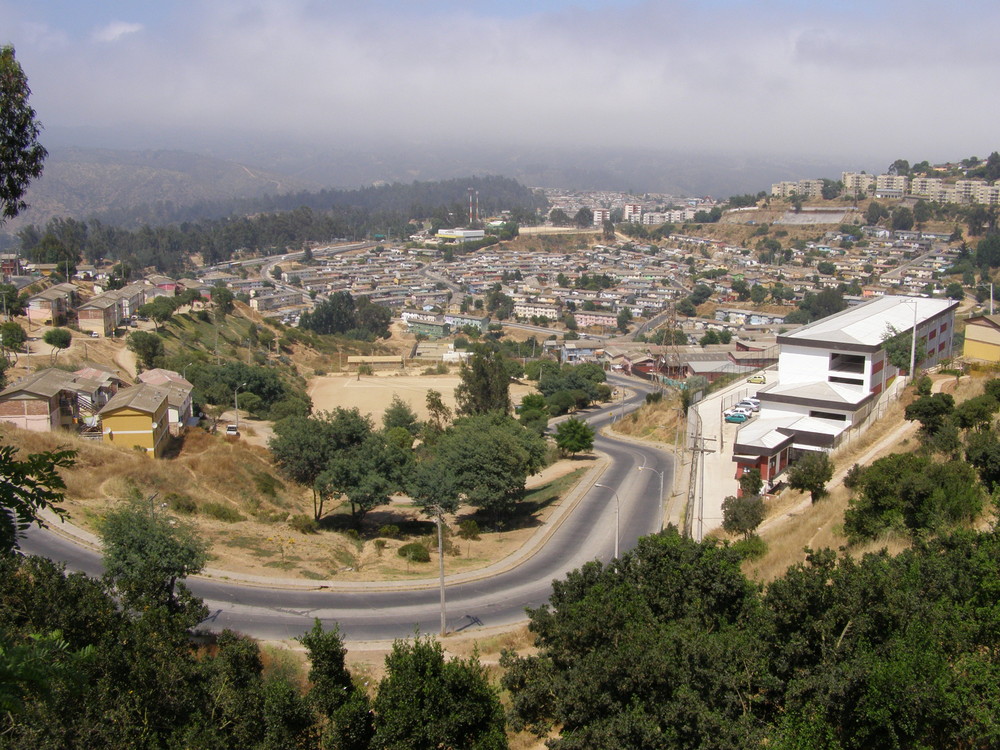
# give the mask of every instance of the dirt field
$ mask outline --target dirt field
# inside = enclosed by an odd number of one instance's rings
[[[384,410],[390,403],[394,394],[398,394],[401,399],[411,407],[420,419],[427,419],[426,394],[431,389],[439,391],[445,404],[454,410],[456,406],[454,391],[461,379],[456,375],[422,375],[387,372],[370,376],[344,375],[331,375],[314,378],[309,384],[308,392],[313,401],[315,410],[331,410],[337,407],[351,408],[358,407],[361,413],[370,414],[378,425]],[[525,394],[534,392],[534,387],[513,383],[510,390],[511,401],[516,405]]]

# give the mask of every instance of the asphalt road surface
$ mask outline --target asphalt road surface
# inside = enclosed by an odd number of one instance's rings
[[[187,582],[192,591],[204,600],[211,613],[204,625],[213,630],[229,628],[266,640],[298,637],[310,628],[315,617],[329,627],[336,621],[347,640],[388,640],[410,636],[416,631],[436,633],[440,626],[439,591],[435,581],[406,582],[394,590],[323,589],[297,590],[241,584],[225,580],[194,577]],[[616,500],[613,491],[594,485],[538,551],[516,566],[484,579],[446,584],[448,631],[513,625],[526,619],[526,608],[539,606],[549,599],[552,581],[594,559],[608,560],[614,555]],[[614,488],[620,502],[620,553],[632,548],[640,536],[659,530],[661,519],[659,496],[661,471],[666,488],[671,485],[672,461],[668,454],[650,447],[607,438],[598,434],[594,447],[610,456],[609,466],[597,482]],[[67,563],[68,568],[99,576],[101,569],[99,555],[50,532],[32,529],[21,542],[26,554],[39,554]],[[644,382],[612,376],[613,385],[627,384],[636,394],[622,402],[579,415],[598,428],[638,407],[649,387]],[[639,472],[640,465],[656,471]]]

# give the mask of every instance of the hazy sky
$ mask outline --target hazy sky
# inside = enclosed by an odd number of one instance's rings
[[[955,159],[1000,149],[998,96],[1000,5],[996,0],[960,0],[953,2],[854,0],[705,0],[641,2],[622,0],[352,0],[161,0],[138,2],[95,0],[0,0],[0,42],[12,42],[32,84],[34,105],[45,127],[125,128],[154,148],[165,133],[221,135],[236,132],[349,145],[363,141],[611,146],[846,157]]]

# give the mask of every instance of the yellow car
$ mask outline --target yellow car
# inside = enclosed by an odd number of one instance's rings
[[[765,375],[761,374],[756,374],[749,377],[747,382],[754,384],[766,384],[766,379]]]

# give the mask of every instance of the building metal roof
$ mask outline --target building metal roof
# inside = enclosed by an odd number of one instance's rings
[[[103,416],[125,408],[129,408],[152,415],[156,412],[168,397],[166,389],[145,383],[141,383],[133,387],[121,390],[111,398],[105,406],[98,413]]]
[[[937,299],[908,296],[883,296],[857,306],[849,308],[778,337],[779,343],[821,343],[833,345],[842,344],[877,348],[881,345],[890,326],[898,332],[910,331],[913,327],[915,311],[918,325],[958,305],[957,301],[949,299]]]

